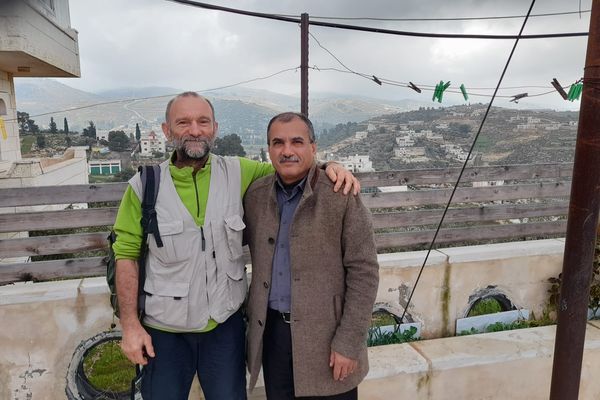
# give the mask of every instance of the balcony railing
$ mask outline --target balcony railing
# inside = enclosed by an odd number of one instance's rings
[[[3,208],[0,215],[0,233],[23,232],[35,232],[35,236],[4,239],[0,239],[0,260],[5,259],[4,265],[0,265],[0,284],[30,280],[44,280],[102,275],[106,272],[103,260],[106,254],[108,231],[116,216],[119,201],[126,187],[126,183],[80,185],[5,189],[0,190],[0,204]],[[436,245],[483,243],[487,241],[510,240],[561,236],[565,234],[572,164],[538,164],[477,167],[466,168],[436,241]],[[357,174],[366,193],[362,193],[364,203],[372,210],[377,246],[380,251],[398,251],[427,247],[433,236],[460,170],[452,169],[439,169],[389,171]],[[388,192],[376,188],[401,185],[400,191]],[[7,258],[31,258],[30,262],[6,262]],[[67,206],[87,203],[89,208],[75,209]],[[37,260],[46,256],[67,258],[48,260]],[[60,210],[48,211],[49,206]]]

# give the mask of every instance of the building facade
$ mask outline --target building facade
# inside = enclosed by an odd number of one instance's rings
[[[153,130],[149,134],[141,138],[140,149],[140,154],[145,157],[150,157],[156,153],[160,153],[164,154],[166,151],[166,145],[164,136],[160,134],[156,134]]]
[[[0,5],[0,119],[0,162],[20,160],[21,156],[19,139],[14,82],[14,77],[80,77],[78,39],[77,32],[70,27],[69,0],[1,0]]]

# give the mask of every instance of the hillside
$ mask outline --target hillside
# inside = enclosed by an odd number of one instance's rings
[[[358,124],[341,124],[331,129],[327,136],[320,139],[320,149],[341,157],[358,154],[369,155],[375,170],[412,169],[462,165],[481,122],[486,106],[479,104],[466,106],[455,106],[444,108],[422,108],[418,110],[382,116],[364,121]],[[550,110],[518,110],[493,107],[479,137],[473,153],[482,162],[488,164],[521,164],[555,162],[572,162],[577,130],[578,113],[567,111],[557,112]],[[369,134],[360,140],[355,134],[362,131]]]
[[[164,111],[168,100],[176,93],[183,90],[168,87],[122,88],[96,93],[81,91],[51,79],[36,79],[20,78],[15,80],[15,85],[18,110],[29,113],[41,128],[47,127],[52,116],[57,121],[67,118],[71,129],[80,131],[92,120],[100,130],[121,129],[128,131],[133,130],[137,122],[143,130],[160,129],[160,124],[164,119]],[[237,87],[205,93],[214,103],[221,134],[235,133],[241,136],[245,144],[254,144],[261,145],[265,143],[265,133],[268,120],[279,112],[299,109],[299,98],[267,91]],[[403,101],[393,102],[376,99],[320,95],[316,94],[310,99],[309,108],[311,118],[318,132],[341,122],[354,121],[362,121],[379,115],[399,112],[417,108],[419,103]],[[61,111],[35,118],[36,115],[48,113],[54,111]]]

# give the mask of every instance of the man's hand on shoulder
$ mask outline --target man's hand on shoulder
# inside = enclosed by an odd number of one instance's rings
[[[121,348],[129,360],[133,363],[142,365],[146,365],[148,362],[148,357],[154,357],[155,355],[150,335],[145,330],[140,323],[138,322],[130,324],[127,328],[124,325],[121,344]]]
[[[340,164],[336,162],[327,162],[325,171],[328,177],[331,181],[335,183],[334,188],[334,192],[338,192],[341,187],[344,186],[343,190],[343,194],[347,195],[350,191],[352,189],[354,195],[358,195],[360,192],[360,183],[356,177],[349,171]]]
[[[349,375],[353,373],[356,369],[358,365],[357,361],[346,357],[337,352],[332,350],[330,356],[330,366],[333,370],[333,379],[337,381],[339,380],[342,381]]]

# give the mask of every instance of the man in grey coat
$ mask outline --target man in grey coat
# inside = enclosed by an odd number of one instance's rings
[[[248,302],[248,348],[247,361],[250,374],[250,389],[254,387],[262,364],[267,398],[273,400],[282,400],[299,398],[348,400],[357,398],[357,387],[368,371],[366,338],[378,284],[378,266],[370,215],[358,196],[344,196],[332,191],[332,184],[315,165],[316,146],[312,123],[301,113],[284,113],[273,117],[268,126],[268,150],[277,174],[256,181],[248,190],[244,199],[247,237],[252,257],[252,279]]]

